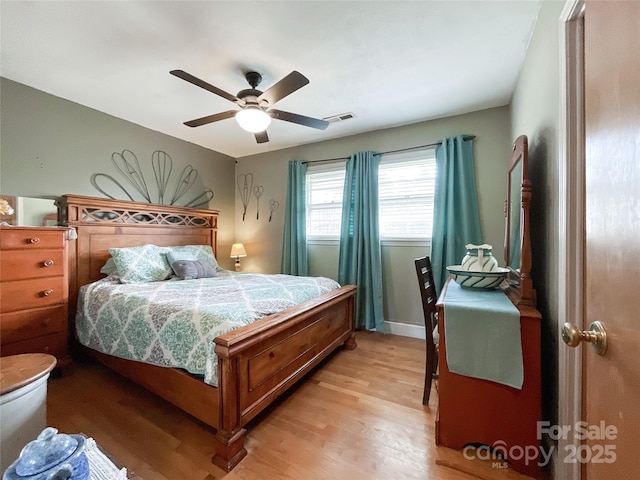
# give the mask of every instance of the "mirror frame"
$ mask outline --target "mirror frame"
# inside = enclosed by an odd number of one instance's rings
[[[531,277],[531,267],[532,263],[530,233],[530,221],[529,214],[531,199],[531,183],[528,177],[528,140],[525,135],[521,135],[514,142],[509,162],[507,174],[507,194],[504,207],[505,221],[505,242],[504,246],[505,264],[510,271],[504,288],[514,300],[516,304],[529,305],[535,306],[536,300]],[[520,181],[520,237],[519,241],[520,247],[520,261],[519,270],[512,268],[510,261],[511,203],[511,195],[512,181]],[[521,179],[512,179],[512,172],[520,164],[521,166]]]

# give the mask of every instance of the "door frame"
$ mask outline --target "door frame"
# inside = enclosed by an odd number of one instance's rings
[[[574,425],[582,419],[582,348],[568,348],[561,340],[561,329],[564,322],[571,322],[584,330],[583,314],[585,195],[585,170],[584,95],[584,74],[583,55],[576,54],[583,51],[583,23],[580,19],[584,17],[585,0],[566,0],[559,21],[559,73],[559,153],[559,222],[558,319],[558,425]],[[573,438],[559,439],[555,457],[554,479],[581,480],[580,463],[565,463],[564,458],[570,444],[578,448],[581,443]]]

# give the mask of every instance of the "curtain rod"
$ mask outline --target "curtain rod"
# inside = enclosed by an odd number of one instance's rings
[[[434,143],[416,146],[399,149],[384,152],[380,152],[377,154],[382,155],[396,153],[418,149],[437,146],[441,145],[443,141],[439,141]],[[347,160],[351,157],[338,157],[336,158],[323,159],[303,161],[301,162],[304,164],[323,162],[330,162],[343,160]],[[464,135],[462,139],[467,140],[474,139],[476,135]]]

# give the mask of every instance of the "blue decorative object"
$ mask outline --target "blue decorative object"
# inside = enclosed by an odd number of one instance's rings
[[[21,452],[19,458],[10,465],[3,475],[3,480],[89,480],[90,476],[88,461],[85,452],[85,437],[81,435],[73,435],[59,434],[57,429],[49,427],[41,432],[37,439],[26,445]]]

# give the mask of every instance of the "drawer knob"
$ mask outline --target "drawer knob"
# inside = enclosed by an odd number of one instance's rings
[[[44,267],[49,267],[54,265],[54,261],[50,259],[43,262]]]
[[[53,290],[52,289],[48,289],[44,291],[43,290],[42,295],[46,297],[47,296],[51,296],[49,295],[53,294]]]
[[[49,346],[45,346],[42,350],[44,353],[48,353],[50,351],[50,347]]]
[[[42,326],[45,327],[49,326],[51,322],[51,319],[49,318],[47,318],[42,321]]]
[[[39,237],[31,237],[33,238],[29,239],[29,242],[32,244],[38,243],[40,241]]]

